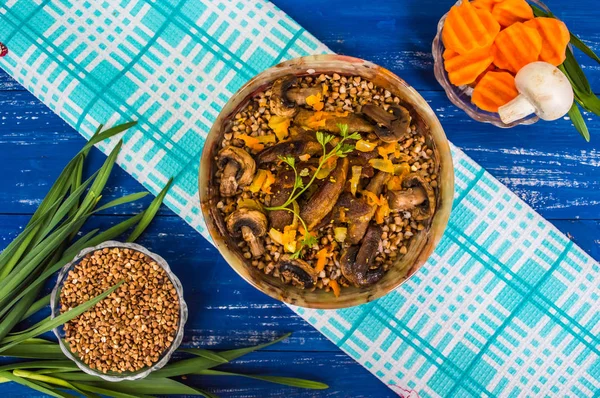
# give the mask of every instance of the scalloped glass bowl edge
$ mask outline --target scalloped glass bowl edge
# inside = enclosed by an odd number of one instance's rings
[[[180,304],[180,316],[178,328],[172,345],[164,352],[156,363],[150,367],[143,368],[135,372],[130,372],[118,373],[112,372],[105,374],[92,369],[81,360],[78,356],[71,352],[67,344],[64,340],[64,329],[60,326],[52,330],[58,340],[62,352],[78,366],[84,373],[112,382],[117,382],[127,380],[136,380],[144,378],[154,371],[158,370],[167,364],[170,359],[183,340],[185,323],[187,322],[188,314],[188,308],[183,297],[183,288],[179,279],[171,270],[167,262],[160,256],[135,243],[124,243],[116,241],[107,241],[99,245],[84,249],[69,263],[64,266],[60,271],[55,285],[52,291],[50,304],[51,308],[51,315],[53,319],[59,314],[60,308],[60,291],[65,281],[69,271],[75,267],[87,253],[106,248],[126,248],[141,252],[150,257],[160,266],[165,270],[168,276],[177,292]]]

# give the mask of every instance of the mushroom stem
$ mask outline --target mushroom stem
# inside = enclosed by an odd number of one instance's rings
[[[254,234],[251,228],[247,226],[242,226],[241,229],[242,237],[248,244],[253,257],[260,257],[264,252],[264,248],[262,244],[259,240]]]
[[[234,196],[238,188],[237,175],[241,167],[234,161],[229,161],[225,166],[221,177],[220,192],[223,197],[229,197]]]
[[[503,123],[508,124],[521,119],[533,113],[536,113],[536,109],[532,103],[523,95],[519,94],[518,96],[508,103],[502,106],[499,110],[500,116]]]
[[[514,100],[502,106],[497,110],[503,123],[508,124],[534,113],[538,115],[540,119],[550,121],[558,119],[567,114],[573,103],[574,97],[573,88],[569,80],[563,72],[551,64],[544,62],[532,62],[520,69],[515,78],[515,85],[519,94]]]

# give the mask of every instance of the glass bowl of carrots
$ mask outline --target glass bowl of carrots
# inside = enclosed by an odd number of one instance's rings
[[[551,63],[556,66],[562,63],[569,40],[569,31],[561,21],[548,18],[535,18],[532,6],[550,12],[545,4],[537,0],[472,0],[465,3],[460,0],[441,18],[438,24],[437,34],[433,42],[434,71],[436,79],[444,89],[451,102],[477,121],[491,124],[503,128],[533,124],[540,119],[534,114],[509,124],[503,123],[497,111],[499,107],[509,102],[519,94],[514,83],[514,77],[520,68],[531,62],[540,60]]]

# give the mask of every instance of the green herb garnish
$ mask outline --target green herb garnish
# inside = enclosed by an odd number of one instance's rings
[[[317,239],[309,232],[305,222],[296,211],[288,207],[294,202],[312,185],[323,166],[333,157],[344,158],[355,149],[355,146],[346,142],[348,140],[361,140],[360,133],[356,133],[349,134],[347,124],[338,124],[341,138],[334,148],[327,152],[327,146],[336,136],[320,132],[316,132],[316,137],[322,148],[323,152],[318,167],[307,184],[303,183],[302,177],[308,176],[308,170],[304,169],[299,172],[296,167],[296,162],[294,157],[290,156],[279,156],[279,159],[290,167],[294,172],[294,185],[292,191],[285,203],[279,206],[269,207],[264,208],[268,211],[276,211],[281,210],[290,212],[299,219],[304,229],[304,234],[303,238],[300,242],[300,248],[290,256],[293,258],[299,258],[304,247],[310,247],[318,244]]]

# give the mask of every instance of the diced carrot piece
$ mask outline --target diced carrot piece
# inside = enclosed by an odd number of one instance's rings
[[[483,110],[491,112],[497,112],[499,107],[511,101],[519,94],[515,85],[514,76],[507,72],[487,72],[474,89],[472,96],[472,102],[478,107]]]
[[[533,11],[530,5],[524,0],[505,0],[494,5],[492,10],[492,14],[496,21],[503,27],[507,27],[517,22],[524,22],[533,19],[534,17]]]
[[[335,297],[339,297],[341,292],[341,288],[339,284],[336,280],[330,280],[329,282],[329,286],[330,286],[335,296]]]
[[[457,86],[467,85],[473,83],[481,73],[482,73],[492,64],[493,60],[491,53],[491,46],[480,50],[476,50],[466,55],[461,55],[454,51],[449,49],[445,50],[443,55],[444,59],[444,66],[448,74],[449,79],[451,83]]]
[[[566,49],[570,41],[570,34],[568,28],[562,21],[552,18],[538,17],[526,22],[525,25],[529,27],[534,28],[538,31],[542,38],[542,46],[539,58],[540,61],[547,62],[555,66],[562,64],[566,58]]]
[[[442,33],[442,39],[445,47],[454,51],[460,54],[467,54],[475,50],[486,48],[490,46],[494,41],[500,30],[500,26],[489,11],[478,9],[473,6],[470,2],[464,1],[461,5],[451,7],[444,25]]]
[[[315,272],[319,273],[324,270],[325,267],[327,263],[327,258],[329,255],[328,248],[324,248],[320,250],[316,253],[317,263],[315,267]]]
[[[498,68],[507,70],[516,74],[523,66],[538,60],[542,46],[542,38],[536,29],[524,25],[523,23],[517,22],[505,29],[499,33],[492,48],[492,52],[494,59],[494,63]]]

